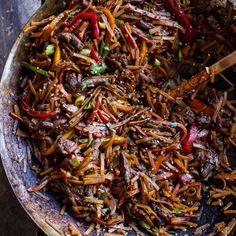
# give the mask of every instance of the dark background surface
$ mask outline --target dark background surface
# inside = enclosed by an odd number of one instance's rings
[[[14,42],[22,27],[41,4],[41,0],[0,0],[0,78],[2,73],[6,59]],[[25,212],[18,202],[9,184],[4,171],[1,160],[0,162],[0,236],[34,236],[38,235],[36,226]]]

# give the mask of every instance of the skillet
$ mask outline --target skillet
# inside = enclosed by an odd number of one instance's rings
[[[1,112],[0,117],[0,149],[1,157],[6,174],[15,194],[22,206],[27,212],[32,219],[46,234],[54,236],[60,235],[64,235],[64,229],[67,229],[69,222],[76,222],[70,215],[61,216],[59,213],[61,206],[49,192],[47,192],[42,196],[35,193],[28,193],[27,189],[32,186],[34,186],[38,176],[29,168],[34,164],[34,160],[31,159],[31,149],[29,141],[15,136],[15,132],[18,125],[18,122],[9,117],[13,104],[15,104],[17,97],[17,89],[18,83],[17,78],[19,78],[21,74],[20,63],[25,56],[25,53],[23,49],[24,44],[27,42],[27,35],[22,31],[16,41],[10,53],[4,69],[0,86],[0,108]],[[208,196],[203,196],[202,203],[201,217],[198,222],[200,226],[208,222],[211,226],[208,231],[201,235],[208,235],[208,233],[212,231],[214,224],[223,220],[228,221],[231,217],[226,217],[217,207],[209,206],[206,203]],[[29,25],[31,21],[37,21],[46,17],[52,14],[62,7],[62,1],[54,0],[48,0],[35,14],[25,26]],[[231,165],[235,167],[236,165],[236,161],[232,154],[230,157]],[[184,235],[188,234],[192,235],[193,231],[190,229],[189,231],[176,233],[179,235]],[[227,76],[231,78],[235,77],[235,72],[229,71]],[[212,4],[224,4],[224,1],[212,1]],[[80,230],[81,232],[85,231],[86,225],[80,225]],[[132,232],[129,232],[129,235],[136,235]],[[235,235],[236,231],[231,234]],[[218,87],[222,87],[221,83]]]

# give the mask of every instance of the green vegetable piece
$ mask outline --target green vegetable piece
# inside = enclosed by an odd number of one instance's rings
[[[113,159],[113,168],[116,168],[119,164],[119,159],[117,157]]]
[[[180,209],[176,208],[174,208],[172,212],[173,213],[178,215],[182,213]]]
[[[119,26],[120,26],[124,25],[124,21],[123,20],[115,19],[115,24]]]
[[[79,96],[75,99],[74,105],[75,104],[77,106],[82,103],[84,102],[85,98],[85,96],[81,95]]]
[[[103,40],[100,42],[99,49],[99,54],[102,56],[104,48],[106,45],[104,41]]]
[[[55,49],[55,45],[53,44],[49,44],[46,48],[45,53],[46,55],[50,55],[54,54]]]
[[[87,88],[90,84],[89,80],[84,80],[86,81],[83,81],[81,85],[81,89],[82,91]]]
[[[147,34],[147,38],[149,39],[153,39],[153,35],[151,34]]]
[[[99,28],[104,29],[106,29],[106,24],[102,22],[99,22]]]
[[[93,109],[93,106],[91,102],[89,102],[84,108],[85,110],[89,110]]]
[[[99,197],[101,200],[105,200],[106,196],[106,192],[104,191],[100,191]]]
[[[81,141],[79,142],[83,144],[88,143],[89,139],[87,138],[82,138],[78,141]]]
[[[155,57],[154,64],[154,65],[158,67],[159,66],[161,66],[161,62],[156,58]]]
[[[101,56],[103,57],[107,55],[110,51],[109,47],[106,45],[105,47],[104,45],[103,51]]]
[[[151,226],[143,220],[139,221],[140,225],[146,230],[150,230],[151,228]]]
[[[48,71],[46,71],[42,69],[41,69],[38,67],[33,66],[30,64],[24,61],[21,63],[22,67],[23,67],[27,69],[42,75],[46,77],[50,76],[49,75]]]
[[[92,65],[90,69],[92,69],[90,71],[92,75],[95,75],[100,74],[106,70],[107,68],[106,64],[104,63],[100,66]]]
[[[107,46],[103,40],[102,40],[99,46],[99,55],[102,57],[106,56],[109,52],[110,50],[108,46],[108,44]]]
[[[102,208],[102,210],[105,214],[106,213],[111,210],[108,208]]]
[[[74,158],[70,160],[70,164],[74,167],[78,167],[80,164],[80,162],[75,158]]]
[[[181,61],[182,61],[183,56],[182,51],[183,50],[179,49],[178,54],[178,60]]]

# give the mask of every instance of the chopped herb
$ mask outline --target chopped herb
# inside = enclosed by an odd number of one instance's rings
[[[45,52],[46,55],[50,55],[54,54],[55,49],[55,45],[54,44],[50,44],[46,47]]]
[[[154,65],[158,67],[159,66],[161,65],[161,62],[156,58],[155,57],[154,64]]]
[[[92,65],[90,69],[92,69],[90,71],[92,75],[95,75],[100,74],[106,70],[107,68],[106,64],[104,63],[100,66]]]
[[[81,86],[81,90],[83,90],[88,87],[90,83],[89,80],[84,80],[86,81],[83,81]]]
[[[99,197],[102,201],[103,200],[106,198],[106,192],[102,190],[99,192]]]
[[[147,38],[149,39],[153,39],[153,35],[151,34],[147,34]]]
[[[110,50],[108,46],[108,44],[107,46],[103,40],[102,40],[99,46],[99,53],[101,57],[102,57],[106,56],[109,52]]]
[[[171,126],[173,127],[177,127],[177,122],[171,122]]]
[[[105,214],[111,210],[108,208],[102,208],[103,213]]]
[[[69,20],[77,13],[75,12],[71,12],[68,16],[67,20]]]
[[[145,171],[147,168],[142,162],[140,166],[141,171]]]
[[[182,213],[180,209],[176,208],[174,208],[172,212],[172,213],[177,214],[177,215]]]

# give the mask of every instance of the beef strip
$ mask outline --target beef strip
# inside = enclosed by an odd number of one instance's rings
[[[61,137],[60,137],[57,143],[56,150],[59,154],[64,155],[71,155],[77,148],[78,147],[76,143],[68,139]]]

